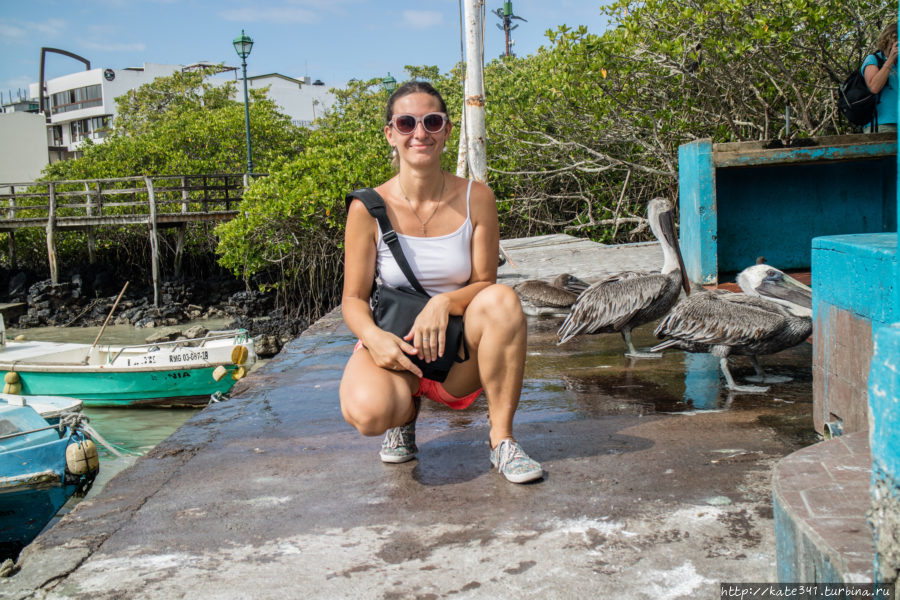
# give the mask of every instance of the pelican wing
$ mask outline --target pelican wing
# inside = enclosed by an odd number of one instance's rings
[[[660,295],[669,283],[669,277],[659,273],[622,272],[612,275],[591,285],[579,295],[569,314],[558,331],[559,345],[578,335],[596,333],[606,330],[619,330],[633,318],[637,313],[651,305]]]
[[[541,280],[526,280],[515,285],[514,289],[523,302],[527,302],[535,306],[539,306],[559,308],[567,308],[571,306],[577,296],[575,293],[560,288]]]
[[[736,346],[758,342],[784,326],[786,319],[781,312],[758,304],[755,300],[741,294],[701,292],[692,295],[678,302],[656,328],[655,333],[658,337],[668,337],[695,344]]]

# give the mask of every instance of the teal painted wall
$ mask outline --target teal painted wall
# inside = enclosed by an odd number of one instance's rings
[[[875,347],[870,377],[870,389],[869,400],[873,418],[873,427],[870,437],[871,450],[874,461],[882,471],[892,475],[896,482],[900,473],[900,322],[891,326],[878,328],[874,333]]]
[[[700,140],[679,147],[679,241],[689,279],[693,282],[703,284],[714,283],[717,271],[716,252],[717,223],[712,146],[711,140]]]
[[[851,233],[879,233],[896,231],[896,159],[892,156],[876,160],[716,169],[716,195],[718,199],[718,268],[720,272],[739,271],[753,264],[757,256],[765,256],[768,263],[781,268],[802,269],[811,266],[811,242],[814,237]]]
[[[897,227],[897,171],[896,142],[888,141],[808,148],[761,150],[758,144],[725,145],[721,151],[706,138],[679,147],[680,242],[690,281],[706,284],[717,283],[719,274],[739,271],[754,263],[757,257],[765,256],[768,263],[781,268],[808,268],[811,264],[810,242],[814,237],[843,234],[895,232]]]

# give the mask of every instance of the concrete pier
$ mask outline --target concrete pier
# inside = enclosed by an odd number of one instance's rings
[[[206,407],[173,435],[36,540],[20,557],[18,573],[0,584],[0,598],[160,599],[405,598],[719,598],[719,583],[776,581],[771,476],[776,461],[813,441],[811,411],[811,350],[809,343],[762,361],[767,370],[794,376],[795,382],[774,386],[767,394],[730,396],[717,385],[717,368],[674,351],[657,360],[627,360],[619,335],[589,336],[556,347],[557,320],[530,320],[525,386],[516,422],[516,437],[545,470],[545,479],[529,485],[509,484],[490,467],[485,399],[459,413],[426,401],[417,425],[419,460],[387,466],[378,459],[379,438],[364,438],[342,420],[336,394],[342,370],[356,340],[334,312],[291,343],[275,359],[239,383],[230,400]],[[587,279],[606,271],[658,267],[662,257],[657,244],[605,248],[595,243],[574,253],[571,238],[504,241],[513,263],[501,268],[501,282],[567,271]],[[634,343],[643,348],[653,343],[652,326],[637,330]],[[734,370],[739,379],[754,372],[750,363],[738,361]]]

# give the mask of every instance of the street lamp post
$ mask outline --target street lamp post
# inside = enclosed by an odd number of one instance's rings
[[[249,111],[249,103],[247,83],[247,64],[246,59],[250,53],[254,42],[250,37],[245,34],[243,30],[240,36],[234,39],[233,44],[236,52],[242,61],[244,92],[245,116],[245,129],[248,177],[253,171],[253,167],[251,147]]]
[[[395,78],[388,72],[387,77],[382,79],[382,86],[390,95],[396,90],[397,86],[397,82]]]

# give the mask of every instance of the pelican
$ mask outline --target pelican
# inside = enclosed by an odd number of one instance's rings
[[[613,274],[589,286],[578,298],[558,332],[560,345],[577,335],[620,332],[628,348],[627,357],[658,358],[657,354],[636,351],[631,338],[631,332],[634,328],[664,316],[679,298],[682,286],[687,294],[690,289],[674,225],[674,208],[668,200],[656,197],[648,204],[648,218],[651,229],[661,244],[664,256],[663,266],[660,273],[626,272]]]
[[[709,353],[720,358],[720,366],[730,390],[738,392],[760,393],[767,391],[768,387],[736,385],[728,367],[728,357],[732,355],[749,355],[758,374],[757,379],[766,382],[786,381],[766,377],[757,359],[759,355],[773,354],[794,346],[807,339],[812,331],[811,289],[767,264],[758,264],[742,271],[737,278],[738,284],[745,293],[734,293],[721,290],[698,292],[681,300],[659,324],[655,331],[656,336],[670,338],[654,347],[652,352],[674,347],[693,353]]]
[[[567,273],[562,273],[549,283],[543,280],[531,279],[523,281],[513,286],[522,303],[523,310],[526,315],[537,316],[563,316],[567,315],[571,306],[577,298],[588,286],[586,282]]]

